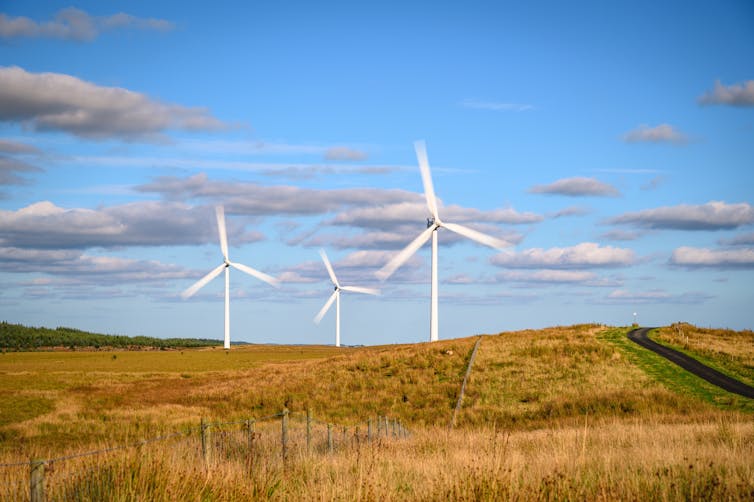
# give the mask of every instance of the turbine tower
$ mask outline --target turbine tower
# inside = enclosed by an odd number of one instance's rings
[[[332,267],[324,250],[320,250],[320,254],[329,274],[331,280],[334,286],[334,291],[323,307],[315,317],[314,322],[318,324],[335,301],[336,305],[336,329],[335,346],[340,347],[340,291],[346,291],[374,295],[379,295],[379,290],[368,288],[352,286],[341,286],[338,281]]]
[[[376,273],[377,277],[383,281],[389,277],[431,238],[432,242],[431,267],[431,295],[430,318],[430,341],[438,341],[438,244],[437,229],[445,228],[455,233],[495,249],[502,249],[511,245],[507,242],[482,233],[462,225],[443,221],[439,218],[437,201],[434,190],[424,141],[416,141],[414,145],[421,173],[426,201],[431,217],[427,219],[427,228],[407,246],[394,257]]]
[[[257,270],[242,264],[230,261],[228,255],[228,248],[227,237],[224,214],[224,210],[222,206],[216,206],[215,210],[218,228],[221,249],[223,257],[223,263],[222,263],[180,294],[185,299],[191,297],[204,286],[225,270],[225,308],[224,349],[230,349],[229,285],[229,268],[233,267],[256,278],[274,286],[278,286],[279,280]]]

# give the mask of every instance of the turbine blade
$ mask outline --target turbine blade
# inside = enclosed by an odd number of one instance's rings
[[[424,141],[416,141],[414,144],[422,178],[427,205],[430,212],[435,219],[438,219],[438,211],[436,197],[433,186],[426,150],[426,146]]]
[[[324,250],[321,248],[319,252],[326,267],[332,282],[334,286],[339,286],[338,282],[333,269],[329,260]]]
[[[333,293],[323,307],[314,318],[314,322],[319,325],[319,323],[329,309],[336,298],[338,294],[337,290],[333,292]]]
[[[277,287],[280,281],[276,278],[257,270],[242,264],[233,262],[229,262],[230,266],[231,266],[254,277],[271,285]]]
[[[209,282],[216,277],[222,272],[225,267],[225,262],[211,271],[191,286],[181,293],[182,298],[186,299],[192,296],[200,289]]]
[[[224,210],[223,206],[216,206],[215,209],[217,221],[220,243],[221,248],[224,259],[228,260],[228,248],[226,228],[224,214]]]
[[[380,295],[380,291],[376,289],[360,287],[352,286],[341,286],[340,289],[351,292],[368,294],[378,296],[376,295]]]
[[[482,233],[465,226],[457,224],[443,222],[443,227],[465,237],[490,247],[500,250],[510,246],[511,244],[503,240]]]
[[[431,236],[433,231],[437,228],[437,225],[432,225],[424,231],[406,247],[392,258],[388,263],[375,273],[375,274],[382,282],[393,274],[395,270],[408,260],[424,243],[428,241]]]

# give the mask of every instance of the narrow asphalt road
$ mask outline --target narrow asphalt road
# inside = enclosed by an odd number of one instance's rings
[[[628,338],[641,346],[653,351],[688,371],[725,390],[745,397],[754,399],[754,388],[745,384],[703,364],[687,355],[659,344],[653,341],[648,338],[648,333],[652,328],[638,328],[628,332]]]

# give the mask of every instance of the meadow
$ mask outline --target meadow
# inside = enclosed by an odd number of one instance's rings
[[[268,346],[143,352],[118,351],[7,353],[0,355],[0,463],[73,454],[199,426],[200,419],[228,421],[273,415],[286,407],[299,413],[308,407],[319,420],[351,425],[381,414],[399,418],[413,432],[409,439],[397,441],[350,440],[332,454],[297,450],[284,466],[278,455],[253,462],[244,454],[228,454],[207,467],[198,459],[197,437],[104,455],[96,460],[97,467],[87,479],[71,478],[57,487],[71,499],[230,500],[243,499],[399,500],[596,499],[710,499],[750,500],[754,494],[754,402],[713,389],[625,339],[626,328],[583,325],[483,335],[455,430],[448,426],[475,337],[421,344],[353,348]],[[720,340],[708,358],[751,361],[754,345]],[[28,468],[0,479],[10,484],[28,481]]]

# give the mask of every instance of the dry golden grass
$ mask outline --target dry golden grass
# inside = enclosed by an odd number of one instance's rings
[[[587,419],[582,426],[521,431],[487,429],[454,431],[434,428],[419,430],[409,439],[369,443],[351,440],[331,455],[316,446],[311,454],[302,449],[293,451],[284,467],[278,449],[251,457],[245,447],[227,440],[222,448],[216,449],[208,467],[202,462],[196,436],[128,452],[54,466],[47,476],[48,490],[60,498],[82,500],[313,500],[430,500],[651,500],[750,500],[754,493],[754,424],[750,421],[718,421],[672,425],[641,421],[619,421],[592,426]]]
[[[22,402],[25,406],[0,408],[0,463],[35,457],[47,458],[130,442],[196,426],[202,416],[215,421],[232,421],[275,414],[285,406],[299,412],[309,407],[319,420],[354,425],[378,414],[398,417],[415,432],[411,440],[347,448],[332,455],[296,453],[285,470],[274,453],[251,471],[241,446],[228,447],[225,457],[206,473],[198,456],[197,438],[161,443],[105,457],[91,476],[63,475],[87,470],[61,462],[54,474],[59,491],[91,489],[91,499],[131,500],[136,497],[153,500],[319,499],[323,500],[434,499],[478,500],[543,498],[614,499],[750,498],[754,488],[752,416],[720,409],[692,395],[672,392],[636,366],[599,326],[586,325],[483,336],[455,432],[447,429],[475,337],[426,344],[345,349],[326,347],[247,347],[230,351],[211,350],[140,353],[60,353],[5,354],[0,357],[0,404]],[[10,482],[29,481],[23,468]],[[262,437],[274,439],[277,425]],[[744,348],[730,350],[740,357]]]

